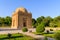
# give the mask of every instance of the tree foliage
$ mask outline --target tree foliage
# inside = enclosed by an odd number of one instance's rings
[[[36,21],[33,17],[32,19],[32,25],[35,25],[36,23]]]
[[[43,22],[46,24],[44,25],[45,27],[60,27],[60,16],[54,17],[53,19],[52,17],[48,16],[47,17],[44,17],[44,16],[38,17],[36,20],[35,19],[32,21],[34,23],[34,25],[37,24],[37,26],[40,25]],[[36,22],[35,22],[36,21]]]
[[[45,30],[44,23],[42,23],[36,27],[36,32],[39,33],[44,31]]]
[[[43,16],[37,18],[37,23],[40,24],[43,20],[45,17]]]
[[[0,27],[3,26],[11,26],[12,21],[11,23],[12,20],[10,16],[5,16],[7,17],[0,17]]]

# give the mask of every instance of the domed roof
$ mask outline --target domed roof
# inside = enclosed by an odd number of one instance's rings
[[[20,12],[27,12],[27,10],[25,8],[21,7],[19,8],[18,9],[17,7],[16,12],[22,11]]]

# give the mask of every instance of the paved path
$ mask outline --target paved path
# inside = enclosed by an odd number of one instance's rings
[[[44,36],[40,35],[36,35],[32,33],[26,32],[25,33],[21,33],[29,36],[30,36],[34,38],[43,40],[44,38]]]

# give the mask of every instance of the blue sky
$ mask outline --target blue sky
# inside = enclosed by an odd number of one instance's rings
[[[29,11],[31,11],[33,19],[34,18],[36,18],[42,16],[46,16],[44,17],[48,16],[55,17],[60,15],[60,0],[0,0],[0,15],[1,17],[12,16],[12,12],[16,10],[16,8],[20,7],[24,7],[25,8]]]

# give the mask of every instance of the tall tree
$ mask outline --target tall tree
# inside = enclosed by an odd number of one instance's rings
[[[37,18],[37,23],[40,24],[43,20],[45,17],[43,16]]]
[[[32,22],[33,28],[36,28],[37,24],[36,20],[33,18],[32,17]]]
[[[11,17],[7,16],[5,19],[5,24],[10,25],[11,25],[11,20],[12,22]]]
[[[49,16],[46,16],[48,17],[44,17],[46,18],[42,21],[45,22],[45,26],[49,26],[49,23],[54,20]]]
[[[35,25],[36,23],[36,21],[33,17],[32,19],[32,25]]]
[[[2,26],[2,19],[1,21],[2,18],[0,16],[0,26]]]

